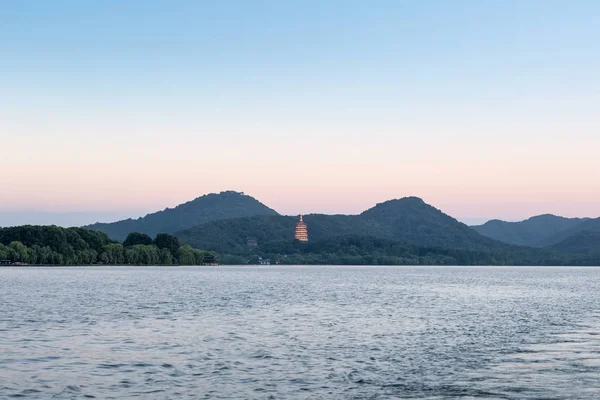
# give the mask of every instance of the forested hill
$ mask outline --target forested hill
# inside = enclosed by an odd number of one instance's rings
[[[587,220],[586,218],[566,218],[549,214],[532,217],[524,221],[516,222],[508,222],[497,220],[493,220],[481,225],[471,227],[479,233],[496,240],[511,244],[527,246],[543,247],[549,239],[563,232],[573,229]],[[567,236],[559,236],[563,239]],[[552,242],[560,241],[560,238]],[[576,233],[572,231],[570,234]]]
[[[600,232],[588,231],[582,231],[568,237],[562,241],[551,246],[550,248],[559,252],[589,257],[600,261]]]
[[[156,212],[137,219],[129,219],[111,223],[96,223],[85,228],[106,233],[111,239],[122,241],[131,232],[140,232],[153,236],[159,233],[172,233],[196,226],[211,221],[259,215],[279,215],[275,211],[261,203],[252,197],[238,192],[227,191],[217,194],[208,194],[186,203],[179,205],[173,209],[168,208],[162,211]]]
[[[561,242],[567,239],[572,236],[577,235],[583,232],[600,232],[600,218],[595,218],[593,219],[587,219],[576,225],[568,229],[564,230],[545,239],[541,243],[541,245],[546,246],[552,246]]]
[[[359,219],[369,226],[374,227],[376,232],[381,232],[377,236],[419,245],[438,246],[448,246],[457,248],[476,249],[483,249],[498,246],[497,242],[474,232],[471,228],[423,201],[417,197],[406,197],[406,198],[391,200],[381,203],[359,215]]]
[[[576,263],[583,265],[594,265],[592,260],[588,258],[583,260],[573,257],[567,257],[551,250],[506,245],[494,250],[477,250],[461,249],[437,246],[422,246],[404,243],[398,241],[357,235],[333,237],[306,243],[291,240],[270,242],[262,246],[253,254],[248,256],[249,260],[256,262],[258,258],[274,260],[282,264],[315,264],[348,265],[572,265]],[[224,258],[226,263],[230,261],[239,262],[241,257],[228,256]]]
[[[464,249],[485,249],[494,248],[504,245],[483,236],[461,223],[415,197],[410,197],[397,200],[391,200],[377,205],[359,215],[330,215],[314,214],[305,216],[304,220],[308,227],[310,241],[317,241],[327,238],[348,235],[368,236],[400,241],[411,244],[431,246],[443,246]],[[176,234],[182,241],[193,246],[233,254],[241,254],[248,250],[248,237],[256,238],[259,245],[275,241],[284,241],[293,239],[297,217],[281,216],[256,216],[251,217],[209,222],[180,232]]]

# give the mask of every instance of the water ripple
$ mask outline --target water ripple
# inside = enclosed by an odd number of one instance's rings
[[[584,268],[274,267],[160,268],[0,268],[0,398],[135,398],[150,399],[183,398],[229,399],[233,398],[372,399],[409,398],[600,399],[600,289],[600,269]]]

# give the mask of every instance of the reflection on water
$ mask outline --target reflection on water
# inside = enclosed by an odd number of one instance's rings
[[[476,398],[529,399],[600,398],[600,269],[586,268],[302,267],[156,268],[0,268],[0,398],[111,398],[138,397],[146,399],[183,398]]]

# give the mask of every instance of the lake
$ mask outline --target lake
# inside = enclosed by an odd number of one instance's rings
[[[0,268],[0,398],[140,398],[144,399],[209,398],[387,399],[399,398],[600,399],[600,268],[532,267],[244,267],[144,267]]]

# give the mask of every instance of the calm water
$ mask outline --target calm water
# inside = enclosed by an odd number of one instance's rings
[[[600,268],[590,268],[278,267],[155,268],[0,268],[0,398],[140,398],[147,399],[192,398],[298,398],[306,399],[399,398],[600,399]]]

